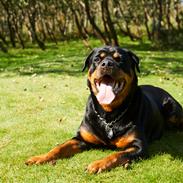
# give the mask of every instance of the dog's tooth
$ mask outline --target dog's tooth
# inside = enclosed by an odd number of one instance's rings
[[[99,83],[96,83],[97,89],[99,89]]]
[[[115,81],[113,84],[113,88],[115,88],[117,83]]]
[[[122,90],[124,86],[124,81],[122,81],[120,86],[119,90]]]
[[[118,89],[119,85],[119,82],[115,82],[114,90],[115,88],[115,90]]]
[[[116,82],[115,90],[118,91],[118,90],[120,86],[120,82]]]

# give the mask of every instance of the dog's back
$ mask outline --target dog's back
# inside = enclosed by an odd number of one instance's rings
[[[183,129],[183,110],[181,106],[169,93],[164,90],[160,88],[149,85],[144,85],[140,86],[142,91],[149,100],[154,102],[157,108],[158,106],[159,110],[161,113],[165,122],[165,126],[169,129],[174,129],[176,128],[180,130]]]

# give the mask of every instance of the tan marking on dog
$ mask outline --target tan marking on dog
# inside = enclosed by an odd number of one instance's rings
[[[128,135],[116,138],[115,140],[111,142],[111,144],[116,146],[118,148],[124,148],[131,144],[135,139],[136,137],[136,133],[134,132],[129,134]]]
[[[115,59],[122,57],[121,56],[118,52],[114,52],[113,57]]]
[[[98,91],[95,84],[95,80],[97,77],[97,70],[95,70],[91,75],[90,73],[90,69],[88,72],[88,79],[90,82],[92,90],[95,95],[97,95]]]
[[[104,58],[106,55],[106,53],[105,52],[101,52],[100,54],[100,58]]]
[[[74,155],[74,154],[78,153],[82,151],[79,144],[81,143],[78,140],[72,139],[70,140],[69,140],[64,143],[57,146],[47,153],[42,155],[36,156],[34,156],[30,158],[25,162],[27,166],[28,165],[37,164],[41,164],[49,162],[52,162],[58,159],[59,158],[67,158]]]
[[[83,127],[81,127],[80,132],[80,134],[84,141],[89,142],[87,143],[98,144],[104,144],[104,142],[96,136],[89,132]]]

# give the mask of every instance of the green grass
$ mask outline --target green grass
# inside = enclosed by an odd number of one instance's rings
[[[0,182],[6,183],[13,182],[34,182],[42,183],[49,182],[76,182],[80,183],[87,182],[116,182],[145,183],[160,182],[164,183],[169,182],[183,182],[183,133],[179,132],[175,133],[166,133],[162,139],[152,144],[149,149],[150,157],[146,160],[133,163],[130,170],[126,170],[121,167],[118,167],[109,172],[105,172],[98,175],[89,175],[83,170],[87,165],[93,161],[112,153],[112,150],[93,150],[76,155],[69,159],[59,160],[55,166],[47,165],[27,167],[24,162],[28,157],[46,152],[58,144],[74,136],[82,118],[84,111],[85,105],[89,92],[86,86],[86,74],[81,73],[83,61],[89,50],[83,47],[82,42],[78,41],[67,42],[61,43],[57,46],[49,44],[46,51],[41,51],[35,47],[24,50],[15,49],[11,49],[8,54],[0,53],[0,160]],[[139,84],[151,84],[162,87],[168,91],[183,105],[183,52],[177,51],[161,51],[153,50],[148,43],[144,44],[136,42],[133,43],[126,39],[121,41],[123,47],[131,48],[141,59],[141,73],[139,76]],[[99,42],[92,40],[91,42],[92,46],[101,46]]]

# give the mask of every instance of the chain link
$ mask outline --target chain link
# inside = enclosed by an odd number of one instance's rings
[[[104,118],[99,115],[101,114],[98,114],[98,113],[95,109],[94,107],[94,111],[97,116],[99,119],[99,120],[103,122],[107,127],[108,128],[112,129],[114,124],[118,121],[119,121],[121,117],[125,114],[128,109],[129,108],[124,109],[126,110],[124,111],[114,120],[109,123],[106,122],[108,121]]]

